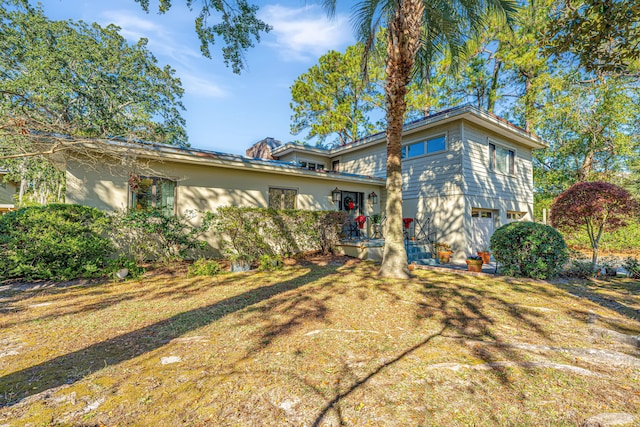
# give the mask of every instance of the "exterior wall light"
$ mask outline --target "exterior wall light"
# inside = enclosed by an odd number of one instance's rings
[[[333,203],[336,204],[340,202],[341,201],[342,191],[336,187],[331,193]]]
[[[377,204],[378,202],[378,196],[375,192],[371,192],[368,196],[368,199],[371,204]]]

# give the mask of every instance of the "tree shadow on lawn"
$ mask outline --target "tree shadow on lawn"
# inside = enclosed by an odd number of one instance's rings
[[[191,331],[208,325],[230,314],[246,308],[277,295],[309,284],[327,275],[335,273],[339,266],[328,268],[312,269],[305,274],[286,281],[254,289],[207,306],[184,312],[148,326],[95,344],[80,350],[60,356],[37,365],[0,377],[0,389],[3,393],[0,397],[0,407],[11,406],[25,398],[55,387],[73,383],[108,366],[132,359],[163,346],[173,339],[177,338]]]
[[[634,320],[640,320],[640,310],[638,310],[609,297],[597,293],[592,291],[586,286],[581,284],[563,283],[553,283],[554,286],[571,294],[580,298],[586,299],[605,308],[612,310],[624,316]]]
[[[502,342],[490,329],[498,323],[505,321],[514,326],[528,329],[540,340],[553,341],[544,326],[541,314],[512,304],[501,298],[497,294],[454,281],[464,280],[464,276],[452,275],[397,281],[381,279],[373,275],[373,269],[363,264],[358,268],[349,269],[349,282],[331,283],[329,292],[316,293],[313,289],[300,289],[292,295],[280,296],[260,305],[249,308],[252,315],[242,320],[242,324],[262,324],[256,344],[248,349],[245,357],[235,362],[235,366],[244,366],[242,362],[252,354],[270,345],[275,338],[289,334],[313,320],[323,320],[331,309],[328,301],[342,295],[346,300],[353,296],[361,300],[375,297],[375,293],[380,292],[386,295],[393,305],[383,309],[393,311],[397,309],[396,304],[412,304],[413,308],[403,312],[413,312],[415,330],[432,331],[416,342],[403,344],[401,348],[390,352],[382,351],[370,360],[382,359],[382,362],[374,363],[367,372],[356,372],[346,363],[336,379],[336,388],[331,392],[324,391],[303,372],[281,372],[288,377],[295,378],[320,399],[321,403],[311,424],[315,426],[321,425],[330,413],[336,417],[340,426],[344,424],[342,402],[381,373],[427,346],[436,338],[454,339],[463,346],[465,340],[486,342],[496,344],[492,346],[470,345],[468,351],[475,357],[487,363],[503,360],[516,361],[522,360],[522,354]],[[522,400],[528,399],[525,395],[510,388],[511,383],[505,367],[495,364],[490,366],[491,371],[513,396]],[[555,293],[549,289],[522,285],[516,292],[536,292],[546,297]],[[495,319],[493,313],[497,308],[506,319]],[[326,349],[337,359],[341,358],[339,350]],[[248,374],[242,370],[232,369],[236,375]],[[475,279],[490,285],[493,279]],[[341,343],[336,342],[329,348],[337,348]],[[313,286],[323,286],[317,281]],[[381,400],[386,392],[381,390]],[[534,369],[522,368],[528,372]]]

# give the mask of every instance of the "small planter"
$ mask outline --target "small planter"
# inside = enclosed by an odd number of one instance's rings
[[[451,251],[439,251],[438,254],[438,258],[439,256],[440,263],[445,264],[450,262],[450,258],[453,252]]]
[[[249,271],[251,268],[251,263],[245,260],[232,260],[231,262],[230,271],[233,272],[240,272]]]
[[[477,254],[481,257],[484,264],[489,264],[490,262],[491,252],[487,251],[478,251]]]
[[[475,272],[481,272],[482,270],[483,260],[481,259],[467,259],[466,262],[467,263],[468,271]]]

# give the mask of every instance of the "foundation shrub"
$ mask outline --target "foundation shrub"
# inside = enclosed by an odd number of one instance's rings
[[[105,233],[109,225],[109,217],[97,209],[79,205],[51,204],[52,205],[25,207],[8,213],[0,217],[0,264],[1,278],[21,277],[28,279],[41,279],[68,280],[80,277],[92,277],[102,275],[113,248]]]
[[[222,273],[222,267],[217,261],[203,258],[199,258],[192,263],[188,268],[187,277],[204,276],[214,276],[218,274]]]
[[[222,241],[224,255],[233,260],[256,264],[262,255],[286,257],[309,251],[321,251],[325,253],[332,253],[338,240],[341,226],[346,220],[345,212],[325,211],[279,210],[260,208],[222,207],[216,211],[215,227]]]
[[[566,245],[562,236],[558,231],[547,225],[531,222],[513,222],[498,228],[491,237],[491,249],[497,262],[499,262],[503,273],[512,276],[521,276],[540,279],[546,279],[557,275],[566,263],[568,256]]]
[[[207,248],[207,243],[200,239],[212,226],[214,216],[211,212],[199,213],[191,210],[182,215],[167,215],[158,210],[153,210],[133,210],[116,212],[111,216],[112,224],[109,235],[116,249],[117,256],[121,256],[134,260],[139,264],[150,261],[158,261],[162,262],[182,260],[190,256],[196,257]]]

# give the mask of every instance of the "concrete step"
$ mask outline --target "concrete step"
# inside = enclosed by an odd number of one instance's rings
[[[407,254],[409,261],[413,260],[424,259],[432,258],[432,256],[431,252],[415,252],[413,253],[409,253]]]
[[[424,259],[420,259],[413,261],[415,264],[420,265],[426,265],[435,266],[440,265],[440,263],[438,259],[434,258],[426,258]]]

